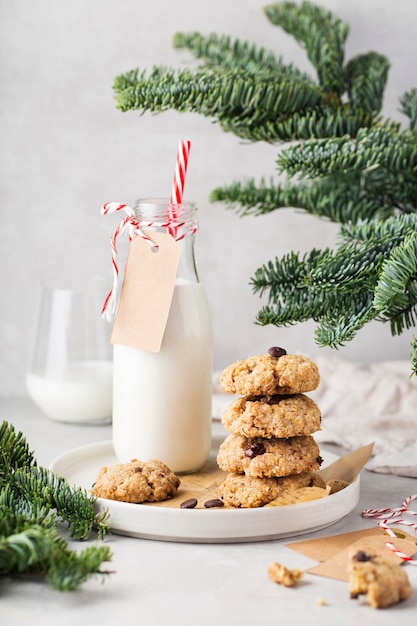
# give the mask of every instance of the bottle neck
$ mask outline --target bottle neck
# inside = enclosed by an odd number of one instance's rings
[[[195,234],[198,228],[197,215],[197,209],[194,203],[188,202],[180,204],[171,204],[168,199],[154,198],[145,198],[137,200],[134,208],[135,216],[141,229],[145,231],[155,231],[168,233],[176,240],[180,250],[180,255],[177,278],[194,282],[199,282],[196,260],[195,247]]]

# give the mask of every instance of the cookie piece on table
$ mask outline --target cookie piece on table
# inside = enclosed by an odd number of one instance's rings
[[[175,494],[180,484],[180,479],[173,473],[169,467],[159,460],[151,460],[144,462],[134,459],[127,463],[106,467],[102,467],[99,471],[93,490],[94,495],[103,498],[132,503],[157,502],[169,499]]]
[[[236,434],[247,437],[282,438],[311,434],[321,429],[321,413],[319,408],[313,400],[304,394],[296,394],[292,395],[275,395],[271,396],[243,397],[237,399],[228,406],[222,415],[221,421],[227,431]]]
[[[407,599],[413,592],[406,573],[402,567],[396,563],[386,559],[380,554],[365,547],[361,549],[356,548],[350,553],[348,570],[349,576],[349,590],[351,598],[356,598],[361,595],[365,596],[369,604],[374,608],[383,608]]]
[[[244,360],[234,362],[223,370],[219,381],[222,388],[226,393],[239,394],[245,396],[255,396],[302,393],[315,390],[318,386],[320,379],[319,371],[317,365],[306,356],[294,354],[287,354],[277,357],[267,354],[256,356],[251,356]]]
[[[269,564],[267,572],[269,578],[275,583],[280,584],[284,586],[291,587],[295,585],[304,575],[303,571],[297,568],[290,569],[281,564],[277,562]]]
[[[228,474],[224,481],[219,485],[219,491],[225,504],[232,507],[241,508],[253,508],[265,506],[284,493],[289,493],[301,488],[308,487],[321,483],[319,477],[309,472],[301,474],[276,478],[259,478],[247,476],[243,474]]]
[[[274,477],[285,476],[319,470],[322,461],[318,444],[311,435],[293,437],[285,439],[267,439],[258,437],[252,438],[246,438],[239,435],[231,434],[221,443],[217,457],[217,464],[223,471],[255,477]]]

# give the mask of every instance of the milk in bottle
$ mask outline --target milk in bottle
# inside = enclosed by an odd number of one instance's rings
[[[140,200],[135,207],[135,213],[139,223],[143,222],[161,231],[166,231],[166,224],[170,221],[170,232],[181,247],[179,265],[166,327],[159,352],[150,352],[125,345],[113,345],[114,382],[113,387],[113,443],[116,456],[119,462],[126,462],[134,458],[142,460],[158,459],[164,462],[176,473],[187,473],[196,471],[204,464],[209,455],[211,439],[212,353],[212,339],[211,318],[205,292],[196,270],[194,242],[196,226],[196,208],[193,203],[187,203],[176,206],[175,215],[176,222],[173,226],[168,200]]]

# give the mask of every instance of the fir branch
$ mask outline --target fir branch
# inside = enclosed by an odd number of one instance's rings
[[[325,92],[332,94],[341,95],[345,90],[345,84],[343,68],[345,41],[349,31],[348,25],[343,23],[329,11],[308,2],[302,2],[300,6],[293,2],[281,2],[264,7],[264,11],[268,19],[274,24],[282,28],[291,35],[305,47],[309,59],[316,69],[320,84]]]
[[[417,278],[417,235],[415,230],[413,233],[406,236],[385,260],[382,266],[374,292],[374,297],[373,306],[379,311],[383,311],[393,305],[404,304],[404,295],[410,282],[416,284]],[[408,309],[409,303],[405,299],[405,304]],[[400,302],[397,301],[400,296]]]
[[[415,133],[417,130],[417,88],[414,88],[407,92],[400,98],[401,111],[410,118],[410,130]]]
[[[410,356],[411,358],[411,366],[412,374],[416,375],[417,377],[417,338],[415,335],[412,337],[411,344]]]
[[[357,222],[362,219],[384,219],[393,214],[394,208],[390,203],[384,204],[382,198],[376,194],[366,177],[361,173],[354,172],[347,175],[338,174],[317,180],[310,184],[299,182],[293,185],[287,181],[284,185],[274,185],[272,181],[268,184],[262,178],[257,185],[254,179],[248,179],[242,182],[235,182],[223,187],[215,188],[210,195],[210,201],[215,202],[224,202],[227,208],[232,209],[242,217],[251,215],[258,216],[268,214],[280,208],[294,208],[303,210],[313,215],[327,218],[336,223]]]
[[[0,488],[6,483],[11,473],[16,469],[20,467],[29,467],[36,464],[33,452],[30,449],[22,433],[18,432],[5,421],[0,424]]]
[[[221,126],[224,131],[233,133],[240,138],[252,141],[263,141],[267,142],[286,141],[316,138],[323,138],[333,136],[339,137],[347,134],[354,137],[362,127],[372,126],[374,120],[369,111],[359,110],[352,111],[348,104],[338,108],[317,106],[306,110],[301,110],[287,115],[281,114],[274,119],[263,121],[250,121],[226,115],[219,120]]]
[[[350,285],[357,283],[367,285],[368,289],[375,287],[375,275],[386,257],[396,244],[395,240],[387,241],[370,242],[365,244],[351,243],[343,245],[326,258],[326,263],[319,264],[312,272],[310,276],[311,284],[317,287],[339,290],[344,288],[348,289]]]
[[[31,524],[5,536],[0,536],[0,574],[12,576],[30,573],[45,577],[49,585],[53,588],[60,591],[74,591],[93,574],[106,574],[109,572],[101,570],[102,563],[111,560],[111,550],[106,546],[89,546],[78,554],[74,551],[69,549],[67,543],[59,534],[55,527],[47,528],[43,525]]]
[[[353,107],[364,108],[375,114],[380,112],[383,104],[383,96],[389,69],[389,62],[385,56],[374,52],[369,53],[357,56],[350,60],[345,69],[347,89],[350,101]]]
[[[67,542],[58,532],[58,526],[63,521],[67,522],[72,537],[79,539],[89,538],[93,529],[98,530],[98,536],[101,540],[109,531],[107,511],[95,514],[94,507],[95,498],[79,488],[71,487],[65,479],[38,465],[22,433],[17,433],[11,424],[3,422],[0,427],[0,457],[2,464],[2,474],[0,482],[0,574],[15,575],[28,572],[45,576],[56,589],[76,589],[91,573],[103,573],[98,567],[111,556],[108,547],[89,548],[79,557],[69,548]]]
[[[108,519],[108,514],[96,514],[94,510],[95,497],[88,494],[84,489],[70,486],[65,478],[56,475],[48,469],[40,467],[29,470],[17,470],[14,475],[13,485],[19,497],[26,498],[29,502],[38,500],[46,507],[55,510],[62,520],[67,522],[73,538],[85,540],[89,538],[93,529],[97,529],[100,538],[104,537],[109,531],[107,523]]]
[[[353,339],[359,331],[369,322],[375,319],[376,314],[372,306],[372,293],[365,291],[348,302],[345,299],[343,310],[331,308],[327,308],[326,312],[321,317],[315,331],[315,340],[318,345],[324,347],[330,347],[336,349],[342,347]]]
[[[310,76],[293,65],[284,63],[282,58],[277,59],[273,52],[264,49],[248,42],[237,39],[233,41],[228,35],[219,36],[214,33],[204,36],[198,32],[188,33],[179,32],[174,35],[173,42],[175,48],[189,50],[196,58],[204,60],[206,67],[218,66],[227,69],[233,69],[240,68],[251,74],[257,74],[261,71],[267,70],[278,79],[291,79],[295,81],[303,81],[312,82]]]
[[[302,256],[298,253],[291,252],[280,259],[276,258],[274,262],[270,261],[257,269],[250,283],[254,292],[262,296],[266,290],[278,290],[273,292],[272,299],[275,300],[280,292],[285,289],[292,294],[301,287],[305,285],[315,268],[322,263],[326,264],[332,253],[331,249],[327,248],[323,250],[314,249]]]
[[[241,182],[237,181],[226,186],[215,188],[210,194],[210,201],[215,202],[222,202],[226,204],[226,208],[235,210],[238,215],[242,217],[251,215],[256,216],[268,214],[280,208],[288,207],[299,208],[305,208],[305,198],[307,185],[303,186],[299,186],[287,184],[281,186],[273,184],[272,179],[268,185],[263,177],[258,184],[252,177]]]
[[[179,71],[165,71],[161,68],[155,68],[147,78],[137,70],[136,81],[134,71],[116,78],[114,85],[117,106],[121,111],[136,110],[148,110],[155,113],[173,109],[179,112],[196,112],[209,117],[245,119],[245,123],[260,123],[270,118],[274,119],[279,114],[284,114],[308,107],[314,107],[321,102],[321,92],[317,87],[305,81],[300,81],[295,91],[291,80],[278,80],[269,72],[260,73],[256,76],[244,74],[241,70],[209,70],[193,73],[187,70]]]
[[[32,524],[17,532],[11,533],[5,537],[0,537],[0,573],[15,574],[21,573],[28,570],[32,572],[36,571],[40,572],[44,572],[45,565],[53,553],[66,547],[66,543],[59,535],[56,528],[45,528],[44,526],[36,524]]]
[[[409,214],[397,216],[392,216],[384,221],[380,220],[373,220],[361,221],[355,224],[349,223],[342,225],[339,233],[342,241],[349,242],[360,241],[365,243],[390,241],[391,243],[394,238],[396,246],[406,237],[413,234],[417,229],[417,213],[413,214]]]
[[[382,167],[396,171],[400,171],[404,169],[414,170],[417,166],[417,143],[404,133],[400,133],[389,128],[378,128],[362,129],[358,132],[356,139],[352,140],[348,135],[324,140],[311,140],[302,145],[291,146],[283,150],[278,159],[277,163],[280,172],[286,171],[290,175],[302,173],[314,177],[330,174],[336,172],[357,171],[373,167]]]
[[[110,572],[100,569],[102,563],[110,560],[112,555],[108,546],[90,546],[78,553],[71,551],[67,551],[53,559],[46,578],[47,582],[55,589],[62,591],[73,591],[77,589],[89,578],[93,575],[108,575]]]

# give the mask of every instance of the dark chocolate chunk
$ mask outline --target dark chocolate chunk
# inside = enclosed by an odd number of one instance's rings
[[[198,501],[194,498],[191,498],[184,501],[180,504],[180,508],[185,509],[191,509],[196,507]]]
[[[272,347],[268,349],[268,354],[274,357],[278,358],[287,354],[286,350],[280,347]]]
[[[260,455],[261,455],[265,453],[265,448],[264,444],[260,441],[254,441],[256,442],[252,442],[245,448],[244,453],[246,457],[253,458]]]
[[[224,506],[224,502],[222,500],[218,499],[212,499],[205,502],[204,505],[205,508],[211,508],[222,507]]]

